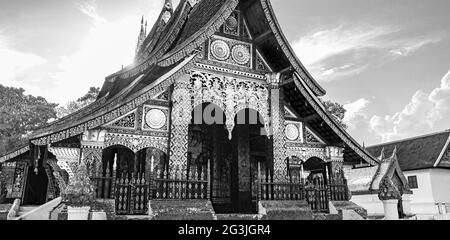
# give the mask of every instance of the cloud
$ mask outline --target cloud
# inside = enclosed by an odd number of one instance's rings
[[[80,3],[76,3],[77,6],[80,11],[90,17],[97,23],[103,23],[108,22],[98,14],[97,9],[97,5],[95,0],[92,0],[90,1]]]
[[[429,93],[426,93],[420,90],[413,95],[411,101],[401,110],[391,115],[379,116],[375,115],[370,120],[370,131],[375,134],[384,142],[396,140],[417,135],[423,134],[433,129],[437,123],[450,119],[450,69],[441,80],[441,85],[433,90]]]
[[[346,108],[346,113],[344,118],[343,121],[347,124],[349,132],[350,131],[352,131],[356,129],[356,125],[365,122],[367,122],[368,118],[368,116],[366,112],[365,112],[368,106],[371,102],[370,100],[364,98],[360,98],[362,99],[359,99],[354,102],[347,104],[344,105],[345,110]]]
[[[35,82],[37,79],[30,78],[30,72],[34,68],[42,65],[48,62],[46,59],[42,57],[32,53],[23,52],[16,49],[12,46],[11,42],[7,40],[5,36],[4,37],[0,31],[0,74],[1,78],[0,80],[0,84],[10,86],[19,87],[23,87],[27,86],[31,82]]]
[[[125,66],[133,62],[137,39],[140,28],[141,15],[130,15],[109,21],[99,13],[100,8],[95,0],[76,2],[75,7],[87,17],[92,19],[92,26],[87,35],[81,37],[80,45],[69,55],[60,56],[52,59],[46,59],[33,53],[23,52],[13,48],[14,38],[9,41],[0,32],[0,84],[24,88],[27,94],[42,96],[49,101],[58,103],[63,105],[84,95],[91,86],[102,87],[105,77],[121,69],[121,65]],[[151,27],[163,5],[163,1],[145,1],[141,10],[146,13],[145,17]]]
[[[126,16],[120,19],[109,21],[99,14],[96,1],[89,1],[77,4],[78,9],[88,17],[93,20],[93,25],[89,32],[83,39],[79,47],[73,54],[66,56],[61,56],[56,63],[57,68],[48,75],[53,83],[52,87],[46,90],[45,96],[52,101],[64,104],[81,96],[92,86],[101,87],[104,81],[105,77],[117,71],[133,62],[137,39],[140,28],[140,20],[141,16]],[[145,8],[151,9],[148,13],[147,17],[150,23],[156,19],[159,12],[163,4],[158,2],[152,1]]]
[[[398,42],[399,47],[390,51],[392,54],[403,57],[410,55],[427,45],[437,43],[439,42],[443,39],[442,36],[435,35],[437,36],[428,36],[420,38],[409,40],[405,40],[405,42]]]
[[[293,48],[301,60],[315,77],[322,81],[332,81],[360,73],[370,67],[375,67],[398,58],[408,56],[420,49],[430,44],[437,43],[443,39],[442,34],[430,34],[422,36],[406,36],[404,30],[394,26],[372,26],[368,24],[352,25],[346,24],[342,24],[338,26],[330,29],[314,31],[310,34],[303,37],[293,43]]]
[[[396,31],[396,29],[389,27],[384,27],[354,26],[341,25],[335,28],[319,31],[303,37],[294,43],[293,46],[294,50],[298,53],[303,63],[310,66],[318,63],[332,56],[340,54],[353,49],[357,49],[369,47],[376,47],[376,39],[380,37]]]

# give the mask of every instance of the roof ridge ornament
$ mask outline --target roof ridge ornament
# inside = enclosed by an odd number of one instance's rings
[[[383,161],[385,158],[385,148],[383,147],[381,151],[381,153],[379,157],[377,158],[381,161]]]
[[[145,40],[146,36],[146,29],[147,23],[145,23],[145,29],[144,26],[144,16],[142,16],[141,21],[141,25],[140,32],[138,38],[138,40],[135,52],[136,52],[136,55],[139,52]]]
[[[167,24],[171,17],[172,17],[173,11],[173,5],[171,0],[165,0],[164,6],[163,9],[164,12],[162,16],[162,20]]]
[[[198,0],[188,0],[188,2],[191,6],[192,7],[193,7],[200,1]]]
[[[397,154],[398,150],[396,145],[395,147],[392,154],[391,159],[395,159],[393,160],[397,159]]]

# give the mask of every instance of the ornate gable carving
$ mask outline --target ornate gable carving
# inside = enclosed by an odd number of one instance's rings
[[[241,22],[241,15],[239,11],[234,11],[228,18],[225,22],[222,28],[223,33],[230,35],[236,36],[240,36]]]
[[[285,106],[284,109],[285,118],[297,118],[297,117],[290,109]]]
[[[122,129],[131,130],[135,130],[137,127],[137,108],[130,113],[126,114],[126,115],[119,118],[120,119],[115,120],[110,123],[105,125],[105,127],[110,128]]]
[[[312,144],[325,144],[325,142],[323,141],[307,127],[306,128],[305,134],[306,136],[306,142]]]
[[[209,46],[208,59],[213,61],[235,65],[241,67],[252,68],[253,52],[253,48],[252,44],[245,42],[227,38],[215,35],[213,35],[209,41]]]
[[[169,91],[165,91],[165,92],[161,94],[154,98],[156,100],[163,101],[167,101],[171,100],[169,98],[170,94]]]

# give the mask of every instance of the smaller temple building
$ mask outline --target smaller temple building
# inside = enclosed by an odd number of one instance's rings
[[[386,155],[391,154],[395,150],[400,167],[407,179],[411,190],[414,193],[410,196],[411,200],[411,211],[419,219],[450,219],[450,190],[449,186],[450,182],[450,130],[439,132],[402,140],[378,145],[366,148],[370,153],[376,157],[383,148]]]
[[[352,195],[351,201],[366,209],[368,217],[372,219],[378,219],[397,220],[412,217],[410,202],[412,192],[410,191],[407,180],[404,175],[399,165],[397,155],[397,150],[395,149],[390,157],[385,157],[384,148],[378,158],[381,162],[375,166],[369,166],[365,164],[358,165],[351,169],[345,169],[345,175],[348,180],[348,185]]]

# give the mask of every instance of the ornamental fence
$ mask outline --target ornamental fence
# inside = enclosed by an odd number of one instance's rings
[[[299,201],[303,200],[307,201],[311,208],[315,212],[329,212],[329,201],[344,201],[349,200],[348,188],[346,180],[342,178],[325,180],[323,177],[317,177],[306,180],[300,180],[297,182],[271,182],[265,173],[260,173],[258,183],[259,187],[258,198],[259,200],[274,201]]]
[[[148,189],[149,185],[146,179],[145,174],[140,173],[134,174],[123,173],[120,177],[116,179],[116,189],[117,189],[115,198],[116,200],[115,202],[116,214],[121,215],[143,215],[147,214],[148,210]]]
[[[168,171],[167,169],[162,169],[156,168],[152,177],[150,180],[150,193],[151,199],[210,199],[209,178],[209,163],[208,166],[193,166],[185,170],[177,168],[172,171]]]
[[[149,199],[162,200],[193,199],[210,199],[211,195],[210,162],[205,165],[191,166],[184,170],[177,168],[170,170],[157,166],[148,173],[130,173],[126,172],[120,173],[117,177],[115,171],[109,171],[110,167],[108,165],[104,172],[98,170],[93,173],[91,179],[96,189],[96,197],[102,199],[116,199],[116,210],[117,214],[126,214],[135,215],[146,214],[148,211],[148,203]],[[254,195],[257,200],[274,201],[307,201],[313,211],[318,212],[329,212],[329,201],[344,201],[349,200],[349,193],[347,183],[344,177],[340,175],[330,176],[325,180],[323,176],[306,179],[292,178],[290,182],[277,182],[272,180],[270,171],[265,171],[261,172],[258,166],[258,175],[254,176],[256,181]]]

